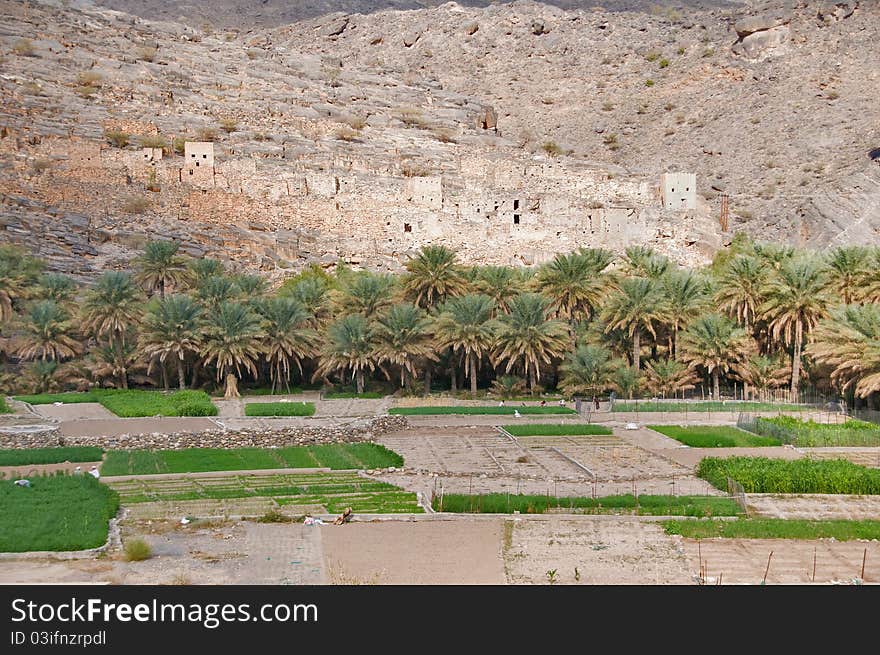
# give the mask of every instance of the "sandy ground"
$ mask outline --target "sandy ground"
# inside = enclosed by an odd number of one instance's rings
[[[119,436],[133,434],[158,433],[167,433],[181,431],[193,431],[218,429],[218,424],[208,418],[198,417],[154,417],[147,418],[78,419],[62,421],[60,425],[60,434],[67,437],[90,436]]]
[[[503,584],[505,580],[503,562],[501,556],[501,520],[481,521],[462,520],[458,521],[430,521],[363,523],[351,523],[344,526],[325,526],[321,528],[325,560],[329,578],[332,582],[344,584]]]
[[[0,466],[0,479],[13,478],[41,475],[52,474],[58,471],[64,471],[67,473],[73,473],[78,466],[83,472],[87,472],[94,466],[100,467],[102,462],[97,461],[95,462],[66,462],[53,464],[37,465],[9,466]]]
[[[547,520],[511,519],[506,522],[504,551],[508,582],[516,584],[550,584],[549,571],[556,570],[555,583],[574,584],[692,584],[680,538],[665,535],[659,524],[634,518],[602,517],[553,517]]]
[[[867,519],[880,520],[880,496],[862,495],[843,495],[821,494],[796,495],[746,494],[746,502],[751,512],[774,518],[822,520],[826,519],[849,520],[863,520]]]
[[[813,459],[834,459],[841,458],[846,459],[856,464],[873,468],[880,468],[880,447],[822,447],[818,448],[806,448],[800,449],[806,457]]]
[[[683,541],[690,573],[698,578],[702,561],[706,583],[717,583],[720,576],[722,584],[736,583],[760,584],[767,570],[766,584],[783,583],[795,584],[818,583],[850,583],[861,576],[862,561],[865,556],[864,582],[880,583],[880,542],[854,541],[840,542],[830,539],[810,540],[750,539],[704,539],[699,541],[688,539]],[[816,561],[815,580],[813,576],[814,556]]]
[[[99,403],[69,403],[57,405],[52,404],[34,405],[33,408],[36,413],[46,418],[61,421],[67,421],[85,419],[112,419],[119,418]]]

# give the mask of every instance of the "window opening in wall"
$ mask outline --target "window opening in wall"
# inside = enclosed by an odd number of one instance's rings
[[[513,217],[513,223],[517,225],[520,224],[520,215],[518,214],[514,214]]]
[[[519,209],[519,201],[518,199],[514,199],[513,202],[513,210],[515,211]]]
[[[189,175],[193,175],[193,171],[191,168],[189,171]]]
[[[407,233],[408,233],[412,232],[412,228],[411,224],[407,223],[404,223],[404,232]]]
[[[207,157],[207,155],[205,154],[203,154],[203,159],[206,159]]]
[[[675,191],[675,189],[673,188],[671,188],[671,192],[674,193]]]
[[[201,164],[197,161],[195,164],[197,167]]]

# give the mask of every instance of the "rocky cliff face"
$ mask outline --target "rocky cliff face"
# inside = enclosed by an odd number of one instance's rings
[[[683,9],[652,13],[567,10],[531,3],[466,8],[452,3],[424,10],[328,15],[276,28],[209,30],[175,22],[153,22],[90,5],[0,3],[0,148],[2,189],[0,239],[32,243],[57,268],[77,273],[115,266],[150,237],[177,238],[191,254],[216,256],[281,275],[313,262],[331,264],[341,258],[368,268],[397,270],[408,253],[427,242],[451,244],[470,262],[532,264],[580,246],[622,247],[647,242],[685,263],[701,263],[738,228],[762,237],[812,245],[879,240],[880,167],[867,153],[879,146],[877,89],[880,10],[874,3],[779,2],[750,9]],[[658,186],[662,172],[696,172],[698,193],[690,210],[664,210]],[[188,160],[171,145],[211,141],[212,160]],[[730,198],[729,230],[718,227],[722,193]],[[166,151],[140,149],[165,141]]]

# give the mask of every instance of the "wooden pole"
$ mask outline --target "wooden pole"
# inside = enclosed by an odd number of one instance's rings
[[[764,576],[762,580],[762,584],[766,584],[766,579],[769,572],[770,563],[773,553],[772,549],[769,554]]]

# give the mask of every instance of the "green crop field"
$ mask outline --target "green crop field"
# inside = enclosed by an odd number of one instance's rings
[[[186,390],[167,393],[156,391],[102,389],[79,393],[44,394],[25,396],[16,396],[16,399],[35,405],[59,402],[68,403],[98,402],[119,417],[176,416],[214,416],[218,411],[206,393],[201,391]]]
[[[520,437],[533,436],[570,436],[593,435],[612,435],[612,430],[604,426],[581,424],[521,424],[519,425],[503,425],[503,429],[510,433],[511,435]]]
[[[249,448],[227,449],[198,448],[179,450],[155,450],[109,451],[101,469],[101,474],[107,476],[152,474],[296,468],[367,469],[403,466],[403,457],[381,445],[370,443],[357,443],[275,448]]]
[[[749,412],[774,411],[789,411],[804,410],[803,406],[791,404],[780,404],[744,401],[734,401],[726,402],[714,401],[682,402],[670,401],[614,401],[612,408],[612,412],[734,412],[745,411]]]
[[[742,484],[745,493],[777,493],[800,494],[820,493],[827,494],[880,494],[880,469],[870,469],[842,459],[834,460],[815,460],[803,459],[790,461],[758,457],[732,457],[728,458],[704,458],[697,467],[697,475],[719,489],[727,490],[727,477],[732,478]]]
[[[67,461],[72,462],[96,462],[102,460],[103,450],[97,447],[58,447],[56,448],[12,449],[0,450],[0,466],[38,465],[60,463]]]
[[[306,402],[298,401],[296,402],[282,402],[248,403],[245,406],[245,416],[273,417],[296,416],[312,416],[315,412],[315,404],[311,402]]]
[[[0,552],[53,551],[80,550],[102,546],[107,539],[109,519],[116,514],[119,504],[118,494],[89,475],[58,475],[54,476],[34,476],[30,478],[31,487],[16,486],[12,481],[0,480]]]
[[[388,414],[397,415],[512,415],[517,410],[522,414],[540,415],[565,414],[576,414],[575,410],[569,408],[557,406],[481,406],[477,407],[471,406],[418,406],[416,407],[399,407],[390,409]]]
[[[449,494],[442,497],[435,496],[431,504],[435,511],[466,513],[510,513],[515,512],[540,514],[549,510],[558,509],[579,513],[598,514],[617,513],[662,516],[733,516],[742,512],[736,502],[726,497],[700,496],[662,496],[644,495],[636,497],[632,495],[611,496],[598,498],[584,497],[554,497],[543,495],[516,495],[496,493],[483,495]]]
[[[812,420],[804,421],[791,416],[780,416],[769,418],[758,417],[751,424],[743,427],[757,434],[775,438],[800,447],[853,446],[880,446],[880,425],[868,422],[851,419],[841,423],[818,423]]]
[[[649,425],[648,428],[661,433],[678,441],[692,447],[710,448],[717,447],[748,447],[777,446],[782,444],[778,439],[756,435],[734,427],[726,426],[695,426]]]
[[[720,521],[712,520],[682,521],[672,520],[664,522],[665,533],[696,539],[724,537],[722,538],[768,538],[791,539],[810,539],[831,538],[841,541],[860,539],[867,540],[880,540],[880,520],[815,520],[763,519],[755,518]]]
[[[246,498],[271,498],[279,505],[322,505],[331,513],[339,513],[349,506],[356,513],[416,513],[424,511],[417,504],[416,494],[404,491],[393,485],[359,476],[355,473],[332,473],[328,474],[281,474],[261,476],[247,475],[216,476],[209,479],[187,480],[139,480],[108,483],[119,492],[123,505],[164,501],[175,502],[195,500],[220,500]]]

